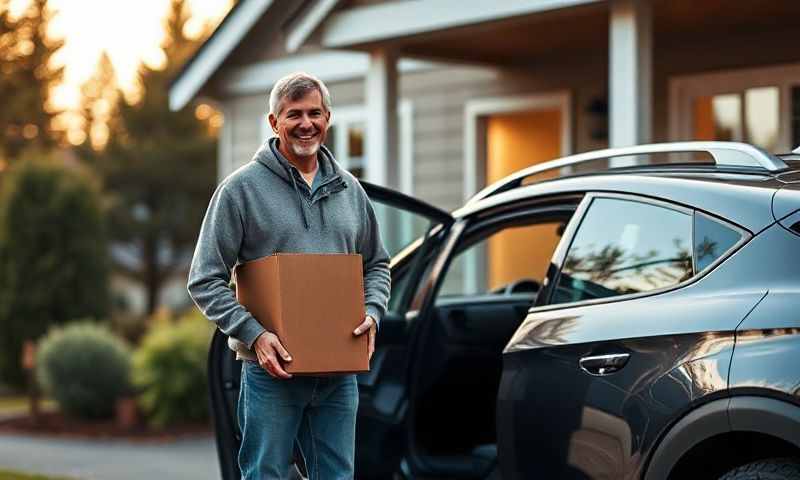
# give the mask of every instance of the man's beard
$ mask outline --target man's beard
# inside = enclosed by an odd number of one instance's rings
[[[291,142],[291,147],[294,154],[301,157],[306,157],[314,155],[318,152],[322,141],[315,141],[314,143],[306,145],[299,143]]]

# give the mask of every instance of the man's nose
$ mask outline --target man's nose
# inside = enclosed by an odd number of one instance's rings
[[[300,127],[302,128],[309,129],[313,127],[313,124],[309,115],[302,115],[301,120]]]

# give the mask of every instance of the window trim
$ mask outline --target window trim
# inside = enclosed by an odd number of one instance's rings
[[[669,79],[669,138],[675,141],[692,139],[692,130],[693,100],[698,97],[726,94],[739,94],[750,88],[769,87],[779,87],[779,110],[777,151],[789,151],[795,147],[791,143],[792,126],[791,91],[792,87],[800,87],[800,64],[794,63],[752,68],[748,68],[677,76]]]
[[[543,304],[538,304],[529,309],[529,314],[547,311],[595,305],[637,299],[661,294],[686,287],[702,279],[751,239],[752,235],[749,231],[697,209],[646,196],[605,192],[588,192],[581,203],[567,227],[553,257],[553,264],[558,266],[552,277],[548,275],[545,280],[545,291],[546,299]],[[619,295],[611,297],[556,304],[551,304],[553,295],[558,284],[567,254],[575,239],[576,235],[588,212],[592,202],[597,198],[611,198],[632,201],[673,210],[689,215],[691,219],[691,241],[693,274],[690,278],[673,285],[643,292]],[[734,246],[727,250],[708,267],[701,272],[697,272],[694,259],[695,253],[694,238],[695,214],[702,214],[709,218],[732,228],[742,233],[741,239]]]

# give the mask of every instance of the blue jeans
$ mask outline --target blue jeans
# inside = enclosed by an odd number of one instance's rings
[[[295,438],[297,439],[307,467],[309,480],[326,480],[353,479],[354,473],[355,425],[358,397],[356,376],[351,374],[321,377],[297,376],[286,380],[273,378],[257,362],[243,361],[241,385],[237,408],[237,415],[242,435],[242,441],[238,458],[243,480],[287,479]]]

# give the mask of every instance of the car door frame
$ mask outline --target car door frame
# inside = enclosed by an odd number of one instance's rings
[[[414,298],[411,307],[417,318],[417,327],[409,342],[409,355],[410,363],[408,371],[409,412],[407,419],[413,420],[415,412],[414,398],[420,369],[425,367],[420,362],[421,355],[419,349],[429,331],[435,316],[430,314],[433,310],[436,296],[453,259],[459,251],[463,239],[481,233],[495,223],[508,225],[537,214],[572,211],[572,219],[579,213],[580,206],[584,203],[584,192],[570,192],[553,195],[546,194],[534,197],[520,196],[510,193],[510,201],[498,203],[496,198],[487,198],[470,206],[468,213],[457,218],[452,226],[428,272]],[[416,434],[412,421],[408,421],[407,431],[406,454],[407,467],[413,475],[435,471],[415,444]],[[563,244],[567,234],[566,230],[558,244]],[[551,274],[549,268],[545,279]]]

